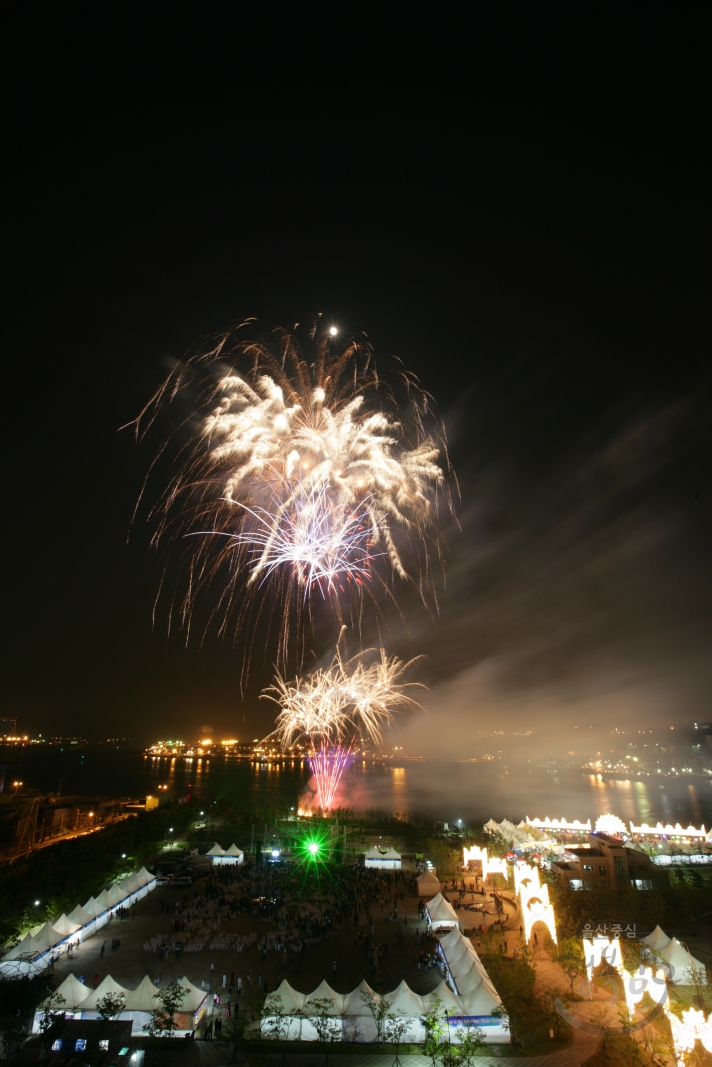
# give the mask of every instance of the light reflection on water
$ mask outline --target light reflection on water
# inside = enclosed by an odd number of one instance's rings
[[[379,764],[358,760],[346,771],[338,803],[359,810],[377,809],[393,812],[409,812],[447,821],[509,818],[516,822],[527,816],[591,820],[608,811],[628,822],[675,822],[712,825],[712,782],[705,779],[605,779],[595,774],[567,771],[550,772],[492,762],[402,761]],[[64,778],[63,794],[80,793],[87,795],[140,796],[158,792],[157,786],[165,784],[175,797],[186,794],[190,782],[193,795],[204,800],[226,796],[254,812],[264,805],[286,811],[295,806],[311,775],[304,761],[293,759],[262,764],[219,757],[191,760],[148,758],[135,754],[86,751],[48,757],[35,753],[23,759],[22,775],[26,785],[44,790],[56,790],[58,777]]]

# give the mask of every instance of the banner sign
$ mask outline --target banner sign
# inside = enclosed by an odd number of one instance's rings
[[[459,1026],[477,1026],[479,1027],[500,1025],[502,1021],[500,1017],[494,1016],[448,1016],[448,1021],[450,1025]]]

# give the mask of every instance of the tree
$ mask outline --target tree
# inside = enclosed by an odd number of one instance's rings
[[[574,987],[576,979],[582,974],[586,974],[585,962],[582,941],[575,937],[567,937],[560,940],[558,946],[558,961],[565,974],[570,986],[570,994],[573,999],[577,997]]]
[[[125,1001],[125,994],[121,993],[118,994],[109,992],[97,1002],[97,1009],[102,1020],[107,1021],[113,1020],[123,1010]]]
[[[65,1015],[61,1008],[66,999],[54,989],[42,1004],[42,1012],[39,1023],[40,1043],[47,1052],[51,1049],[55,1041],[60,1038],[65,1028]]]
[[[147,1029],[151,1037],[169,1037],[177,1028],[175,1016],[184,1002],[185,990],[176,981],[157,992],[156,999],[161,1007],[154,1012]]]
[[[429,1010],[423,1017],[423,1024],[425,1031],[425,1042],[423,1048],[424,1055],[430,1056],[432,1067],[435,1067],[436,1061],[440,1054],[441,1045],[448,1031],[442,1007],[442,1000],[435,995]]]
[[[334,1015],[334,1006],[332,1000],[328,997],[309,1000],[304,1009],[304,1014],[308,1016],[317,1032],[319,1042],[327,1044],[325,1067],[328,1067],[329,1059],[329,1047],[330,1043],[339,1039],[342,1025],[341,1018]]]
[[[392,1065],[400,1067],[399,1050],[404,1038],[411,1026],[411,1019],[399,1010],[394,1013],[388,1012],[385,1016],[383,1022],[383,1037],[386,1042],[395,1046],[395,1058]]]
[[[385,1018],[392,1004],[392,1000],[386,996],[380,996],[369,989],[369,991],[362,991],[360,995],[361,999],[369,1010],[373,1018],[376,1028],[376,1043],[378,1046],[382,1042],[384,1023]]]
[[[470,1067],[479,1049],[483,1047],[485,1043],[485,1035],[483,1030],[475,1025],[468,1027],[458,1027],[459,1044],[458,1048],[459,1054],[459,1063],[464,1067]]]

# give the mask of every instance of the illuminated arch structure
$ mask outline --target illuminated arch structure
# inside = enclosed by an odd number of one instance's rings
[[[507,863],[506,859],[488,858],[488,851],[486,847],[480,848],[477,845],[472,847],[463,849],[464,865],[466,868],[470,861],[480,861],[482,865],[482,876],[485,881],[491,873],[501,873],[506,879],[507,875]]]
[[[545,924],[554,943],[558,943],[553,905],[550,903],[548,885],[541,883],[538,867],[524,863],[519,863],[514,866],[515,889],[519,897],[523,921],[525,940],[529,941],[534,924],[538,921]]]

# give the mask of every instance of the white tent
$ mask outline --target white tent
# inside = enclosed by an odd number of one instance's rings
[[[671,940],[669,936],[665,934],[658,924],[651,933],[641,940],[654,952],[658,952],[669,944]]]
[[[18,944],[11,949],[2,957],[2,961],[12,961],[17,959],[22,956],[32,956],[46,952],[46,947],[38,942],[28,933]]]
[[[60,1009],[65,1012],[78,1012],[80,1007],[90,994],[91,990],[76,978],[73,974],[69,974],[57,988],[56,992],[64,998],[64,1003],[59,1005]]]
[[[112,906],[115,907],[124,902],[127,895],[117,884],[112,884],[106,891],[107,897],[111,902]]]
[[[136,877],[141,887],[147,887],[151,882],[155,882],[155,875],[154,875],[147,871],[145,867],[143,867],[137,872]]]
[[[50,1007],[56,1011],[60,1011],[71,1017],[80,1013],[81,1006],[90,994],[91,990],[77,979],[73,974],[69,974],[57,988],[56,993],[63,998],[63,1003],[50,1005],[45,1001],[39,1004],[35,1012],[32,1029],[33,1033],[38,1033],[45,1008]]]
[[[706,970],[703,964],[689,953],[687,949],[673,936],[668,945],[655,953],[669,964],[672,970],[671,979],[674,984],[690,985],[694,984],[696,975],[703,985],[707,983]]]
[[[189,1002],[194,1013],[198,1012],[207,1000],[208,995],[205,991],[200,989],[191,982],[186,975],[178,980],[178,984],[184,988]]]
[[[459,921],[456,912],[442,894],[438,893],[433,899],[426,903],[426,910],[428,918],[429,926],[434,929],[459,926]]]
[[[97,909],[97,914],[100,915],[107,911],[111,910],[114,906],[113,902],[108,895],[106,890],[104,890],[94,899],[94,903]]]
[[[441,886],[439,881],[433,872],[427,870],[416,879],[418,895],[423,897],[432,896],[440,892]]]
[[[64,936],[70,936],[80,929],[82,924],[71,921],[64,912],[57,921],[56,919],[52,924],[55,931],[56,931]]]
[[[231,857],[235,857],[238,863],[242,863],[244,860],[244,852],[236,846],[234,841],[227,850],[226,855]]]
[[[33,934],[33,938],[38,944],[42,945],[45,951],[57,945],[65,939],[66,935],[55,929],[48,920],[38,931]]]
[[[87,1013],[98,1013],[97,1005],[107,994],[122,995],[128,997],[130,991],[116,983],[110,975],[107,975],[95,990],[93,990],[81,1005],[82,1017],[91,1017]]]
[[[368,851],[365,856],[365,866],[368,868],[391,869],[401,869],[402,863],[402,856],[391,847],[387,849],[382,849],[374,845]]]
[[[85,926],[94,921],[94,916],[87,911],[80,905],[76,905],[76,907],[70,912],[68,917],[69,921],[77,924],[81,926]]]
[[[83,910],[90,915],[95,918],[104,910],[98,906],[95,899],[92,895],[83,907]]]
[[[217,842],[206,852],[206,857],[221,857],[227,854]]]
[[[146,974],[136,989],[128,993],[124,1007],[124,1011],[132,1011],[150,1013],[158,1009],[160,1006],[155,998],[159,990],[150,980]]]
[[[364,980],[350,994],[337,994],[324,980],[316,990],[306,996],[293,989],[285,980],[268,999],[261,1020],[261,1030],[264,1037],[288,1036],[292,1040],[314,1040],[318,1035],[309,1014],[309,1005],[315,1001],[326,1002],[326,1015],[332,1017],[335,1040],[370,1042],[376,1039],[376,1024],[367,1000],[374,998],[376,1009],[387,998],[388,1014],[409,1020],[410,1024],[405,1040],[422,1043],[425,1038],[422,1016],[439,1001],[441,1011],[449,1013],[450,1039],[457,1044],[465,1026],[472,1024],[472,1016],[477,1016],[477,1024],[483,1027],[486,1043],[510,1043],[507,1017],[491,1014],[501,1003],[482,968],[483,977],[477,992],[464,997],[458,996],[443,982],[429,995],[422,997],[412,991],[405,981],[385,997],[375,994]],[[274,1012],[270,1014],[270,1006],[274,1006]]]

